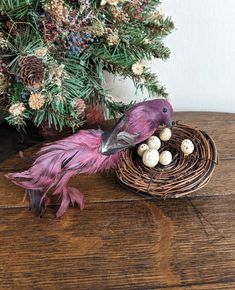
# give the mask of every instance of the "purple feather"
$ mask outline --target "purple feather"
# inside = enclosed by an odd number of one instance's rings
[[[48,191],[53,189],[52,195],[61,195],[61,204],[56,215],[58,217],[62,216],[68,208],[70,204],[79,206],[81,210],[84,208],[84,198],[81,192],[77,189],[67,186],[71,177],[77,174],[90,174],[115,168],[117,163],[120,159],[122,150],[129,147],[142,142],[152,135],[159,125],[164,123],[169,126],[172,121],[172,115],[173,111],[171,106],[166,100],[160,99],[156,99],[140,103],[130,108],[123,116],[110,132],[104,132],[101,130],[82,130],[75,134],[66,138],[46,145],[37,153],[37,157],[31,167],[27,170],[20,173],[10,173],[6,176],[13,181],[15,184],[24,188],[28,191],[30,199],[30,206],[35,209],[38,213],[42,214],[49,202],[47,195]]]

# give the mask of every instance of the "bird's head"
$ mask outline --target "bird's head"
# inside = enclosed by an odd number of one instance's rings
[[[164,124],[169,127],[173,126],[172,125],[172,119],[173,111],[172,107],[168,101],[164,99],[155,99],[146,101],[136,104],[127,110],[119,121],[110,132],[105,132],[102,136],[102,141],[100,149],[101,154],[108,155],[112,154],[117,151],[133,146],[149,138],[160,125]]]
[[[152,109],[151,110],[154,117],[159,125],[162,124],[166,125],[166,126],[171,128],[172,126],[173,109],[171,105],[167,100],[163,99],[157,99],[153,100],[150,100],[149,103]]]

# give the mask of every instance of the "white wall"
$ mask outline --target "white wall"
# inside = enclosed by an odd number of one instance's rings
[[[151,66],[153,71],[157,73],[162,84],[165,85],[170,95],[170,99],[174,107],[175,111],[184,110],[216,111],[235,112],[235,0],[162,0],[162,5],[164,13],[172,17],[176,26],[176,30],[164,40],[171,50],[171,57],[165,62],[157,60],[152,61]],[[116,80],[114,84],[112,76],[106,75],[106,87],[113,89],[112,95],[120,97],[122,101],[128,101],[134,98],[139,100],[146,98],[147,94],[138,93],[136,98],[134,97],[135,89],[131,81]]]

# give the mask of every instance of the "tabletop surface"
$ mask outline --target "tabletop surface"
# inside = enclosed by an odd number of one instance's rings
[[[43,218],[35,217],[28,207],[28,201],[24,197],[24,190],[9,182],[4,176],[5,172],[19,171],[29,167],[12,151],[4,149],[9,138],[9,147],[14,147],[14,140],[6,134],[0,145],[2,152],[0,167],[0,289],[142,289],[235,289],[235,126],[235,114],[221,113],[182,112],[174,114],[174,119],[206,131],[215,140],[219,154],[220,161],[208,185],[187,197],[177,199],[159,200],[149,197],[143,197],[120,187],[113,172],[88,176],[76,176],[70,182],[85,194],[86,206],[82,212],[75,208],[70,208],[61,219],[55,219],[56,205],[50,206]],[[27,149],[28,154],[33,154],[40,145],[36,145]]]

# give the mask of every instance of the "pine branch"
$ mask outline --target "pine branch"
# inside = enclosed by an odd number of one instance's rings
[[[8,122],[20,127],[25,126],[27,119],[33,120],[37,126],[46,121],[49,126],[55,126],[59,131],[67,126],[76,129],[83,123],[82,117],[74,106],[76,100],[83,100],[88,102],[96,97],[97,104],[102,104],[105,108],[108,116],[116,117],[130,106],[109,97],[108,91],[102,88],[101,83],[104,78],[103,73],[105,69],[115,75],[119,74],[124,77],[132,79],[136,88],[142,90],[146,88],[150,96],[167,96],[165,89],[158,81],[157,76],[146,67],[140,73],[133,71],[133,66],[145,60],[150,60],[154,57],[165,60],[170,56],[170,49],[163,44],[163,38],[171,32],[174,27],[172,20],[167,17],[163,17],[156,9],[161,2],[157,0],[119,1],[116,5],[105,4],[101,6],[101,1],[76,1],[72,0],[60,1],[52,7],[51,1],[37,0],[2,0],[0,4],[0,27],[3,32],[0,37],[0,46],[5,44],[1,60],[7,63],[7,71],[11,76],[11,85],[9,97],[9,106],[22,104],[25,108],[22,114],[17,116],[9,115]],[[29,98],[34,91],[21,82],[19,76],[19,60],[20,56],[36,56],[43,65],[44,72],[42,86],[36,89],[36,93],[44,100],[42,108],[34,109],[30,107]],[[27,71],[30,74],[30,67]]]
[[[22,18],[28,14],[31,10],[35,10],[36,11],[40,5],[41,0],[1,0],[0,12],[1,10],[3,15],[4,14],[5,14],[11,18],[19,19]]]

